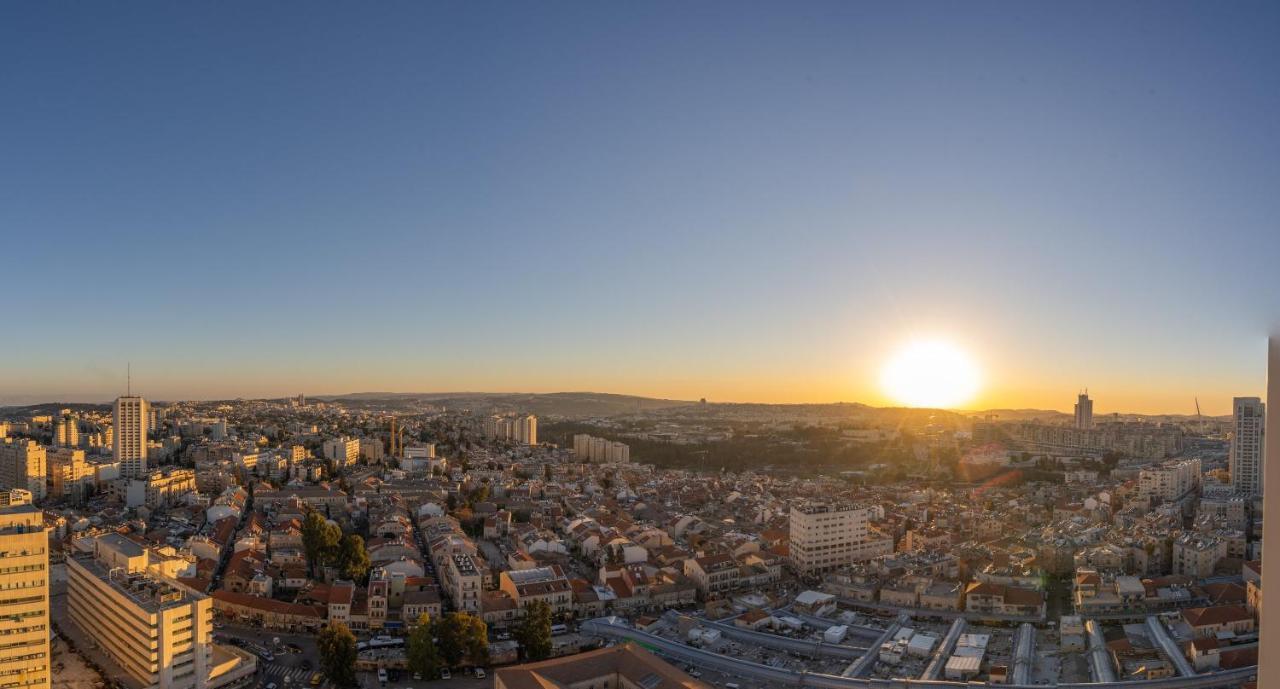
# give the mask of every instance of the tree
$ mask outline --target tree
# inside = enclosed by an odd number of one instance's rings
[[[319,635],[317,641],[322,671],[336,686],[343,687],[354,686],[356,682],[355,667],[357,656],[356,639],[347,626],[341,623],[332,623],[324,628]]]
[[[424,613],[418,618],[417,624],[411,632],[408,639],[407,652],[409,667],[412,672],[419,673],[428,681],[436,677],[443,663],[440,653],[435,642],[433,632],[435,625],[428,615]]]
[[[361,536],[352,534],[342,538],[337,550],[337,564],[344,578],[357,582],[362,581],[371,567],[371,561],[365,546],[364,540]]]
[[[302,528],[302,536],[304,552],[313,575],[317,568],[331,561],[341,538],[341,530],[335,525],[329,522],[316,511],[311,511],[306,514]]]
[[[462,614],[465,618],[461,629],[463,645],[468,658],[473,664],[483,665],[488,663],[489,657],[487,624],[478,616],[467,614]]]
[[[549,657],[552,649],[551,639],[552,611],[549,604],[541,600],[536,600],[529,603],[524,609],[524,617],[517,629],[515,635],[520,644],[523,653],[526,660],[541,660]]]

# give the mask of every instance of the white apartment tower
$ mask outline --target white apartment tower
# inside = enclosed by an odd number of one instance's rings
[[[1075,405],[1075,427],[1078,429],[1087,430],[1093,428],[1093,403],[1086,390],[1078,395],[1077,403]]]
[[[813,575],[837,569],[892,552],[892,540],[875,537],[869,526],[872,508],[863,506],[839,507],[823,503],[806,503],[792,506],[789,514],[790,552],[794,567],[802,575]]]
[[[0,552],[4,553],[4,567],[0,569],[0,589],[4,592],[0,600],[5,612],[0,618],[0,636],[4,641],[4,652],[0,657],[0,676],[5,686],[17,689],[49,689],[51,681],[49,573],[48,568],[48,540],[42,512],[30,504],[24,491],[12,491],[7,497],[11,498],[0,510]]]
[[[1263,493],[1264,470],[1263,472],[1264,454],[1263,449],[1265,404],[1257,397],[1239,397],[1233,399],[1233,430],[1231,439],[1229,459],[1229,469],[1233,488],[1238,492],[1249,495],[1259,495]]]
[[[141,477],[147,472],[147,461],[149,405],[141,396],[123,396],[115,401],[113,412],[113,448],[114,459],[120,463],[122,477],[128,478]]]

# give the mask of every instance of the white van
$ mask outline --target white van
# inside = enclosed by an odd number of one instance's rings
[[[379,668],[377,672],[378,679],[380,684],[384,686],[388,683],[388,674],[386,668]]]

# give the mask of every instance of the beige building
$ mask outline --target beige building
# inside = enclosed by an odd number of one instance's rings
[[[823,503],[806,503],[793,506],[790,511],[790,552],[794,568],[803,575],[815,575],[891,553],[893,548],[893,538],[884,537],[869,527],[871,508],[859,506],[839,507]]]
[[[71,620],[137,684],[154,689],[211,689],[254,675],[256,660],[238,650],[211,643],[213,603],[209,597],[181,585],[164,574],[167,563],[163,557],[153,561],[152,554],[134,542],[114,533],[96,539],[93,554],[68,558],[68,605]]]
[[[0,508],[0,588],[0,605],[5,613],[0,618],[0,636],[4,641],[0,659],[0,685],[21,689],[48,689],[51,683],[50,656],[48,538],[44,525],[43,513],[29,503],[30,497],[25,491],[13,491],[7,495],[8,504]]]
[[[494,673],[493,689],[646,689],[709,689],[710,685],[693,678],[634,643],[625,643],[545,661],[501,668]]]
[[[523,609],[533,602],[540,600],[548,604],[554,615],[572,614],[574,597],[571,584],[559,564],[529,569],[504,571],[500,575],[500,590],[508,594],[518,607]]]
[[[523,416],[492,416],[485,420],[483,429],[486,436],[493,438],[512,441],[528,445],[537,445],[537,417],[533,415]]]
[[[476,613],[480,612],[483,577],[480,568],[472,555],[461,553],[444,558],[440,571],[442,575],[441,584],[457,610]]]
[[[67,498],[75,502],[83,502],[95,480],[94,468],[86,462],[84,450],[65,447],[58,447],[49,449],[47,456],[47,470],[49,481],[49,496],[56,499]]]
[[[47,449],[32,440],[24,439],[9,439],[0,444],[0,489],[20,489],[30,491],[35,500],[43,499],[46,495],[47,469]]]
[[[629,446],[623,443],[614,441],[585,434],[575,434],[573,438],[574,452],[577,459],[583,462],[621,464],[630,463]]]
[[[343,437],[334,439],[325,440],[322,446],[324,458],[334,462],[341,467],[353,465],[359,461],[361,445],[359,439]]]
[[[144,475],[147,470],[149,404],[139,396],[124,396],[116,400],[113,409],[113,446],[114,458],[121,466],[121,474],[125,477],[136,477]]]

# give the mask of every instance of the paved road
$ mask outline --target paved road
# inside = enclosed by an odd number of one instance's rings
[[[251,642],[272,652],[274,657],[270,663],[259,655],[258,668],[259,687],[273,682],[282,689],[291,687],[308,686],[311,675],[319,669],[319,657],[315,636],[308,634],[288,634],[239,625],[220,623],[214,630],[215,638],[224,643],[231,639]],[[300,653],[288,652],[277,653],[278,648],[273,643],[278,637],[283,645],[294,644],[301,649]],[[321,688],[326,689],[331,685],[326,681]]]

